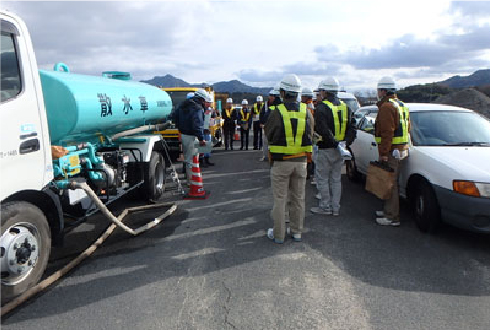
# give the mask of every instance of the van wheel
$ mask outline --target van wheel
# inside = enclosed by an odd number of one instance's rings
[[[423,232],[427,232],[434,233],[440,225],[440,209],[434,192],[430,184],[426,181],[422,181],[416,189],[413,198],[413,204],[415,216],[415,221],[418,228]]]
[[[361,174],[362,173],[358,172],[356,164],[355,159],[353,156],[352,159],[347,161],[345,161],[346,170],[346,174],[348,178],[351,182],[359,182],[361,178]]]
[[[146,199],[151,201],[155,201],[161,198],[165,190],[165,163],[161,154],[157,152],[153,151],[151,154],[150,161],[147,165],[145,169],[145,178],[144,191]]]
[[[1,224],[2,232],[0,241],[1,249],[1,301],[2,305],[16,297],[37,284],[45,270],[47,265],[51,248],[51,234],[48,222],[42,211],[31,203],[15,201],[4,203],[1,208]]]

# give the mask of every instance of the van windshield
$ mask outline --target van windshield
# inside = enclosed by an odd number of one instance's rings
[[[359,107],[357,101],[354,99],[349,98],[347,99],[342,99],[342,100],[350,109],[353,112],[357,111],[357,110]]]

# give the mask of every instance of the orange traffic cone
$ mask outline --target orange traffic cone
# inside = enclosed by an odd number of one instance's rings
[[[193,157],[192,177],[188,178],[189,182],[190,190],[189,188],[189,193],[183,196],[183,199],[207,199],[211,193],[205,191],[203,188],[203,182],[202,177],[199,166],[199,160],[198,156]]]

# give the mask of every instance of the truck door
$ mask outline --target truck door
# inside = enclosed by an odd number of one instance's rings
[[[44,185],[46,175],[45,148],[42,143],[47,142],[42,131],[48,128],[42,126],[42,122],[45,118],[43,102],[41,91],[37,91],[35,87],[40,86],[37,65],[28,34],[22,35],[25,25],[18,25],[10,16],[2,16],[1,23],[1,48],[0,117],[0,183],[0,200],[17,191],[29,189],[40,190]]]

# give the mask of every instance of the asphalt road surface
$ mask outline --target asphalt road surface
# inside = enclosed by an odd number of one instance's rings
[[[307,182],[305,232],[301,244],[288,239],[283,245],[274,244],[265,237],[266,228],[273,226],[269,216],[272,205],[268,163],[258,161],[260,151],[217,151],[211,156],[217,165],[203,170],[204,188],[211,191],[210,199],[203,201],[182,201],[168,192],[165,200],[178,200],[179,207],[176,213],[159,226],[137,237],[131,237],[119,230],[91,257],[53,286],[3,319],[1,329],[36,329],[367,329],[473,329],[490,330],[490,237],[445,227],[435,235],[421,234],[415,226],[407,207],[402,207],[402,226],[398,228],[376,226],[373,212],[382,205],[375,197],[364,191],[362,184],[352,184],[343,176],[343,192],[340,217],[313,215],[307,210],[316,203],[314,187]],[[108,225],[99,214],[66,236],[66,249],[55,251],[47,273],[53,272],[90,244]],[[155,215],[148,212],[131,217],[128,222],[134,227]],[[117,214],[127,205],[137,205],[136,201],[126,200],[112,207]]]

